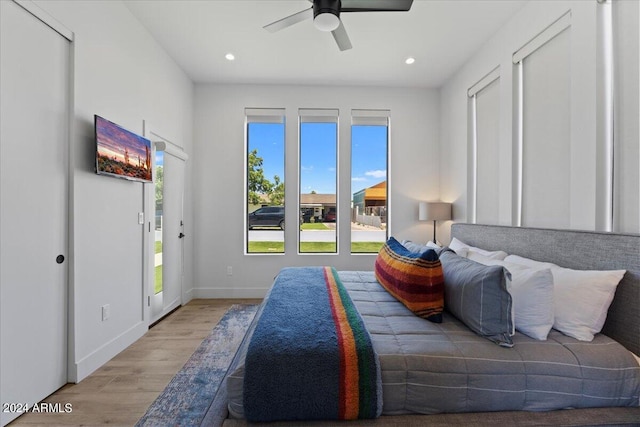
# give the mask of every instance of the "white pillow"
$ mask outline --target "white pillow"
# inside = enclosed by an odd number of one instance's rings
[[[504,261],[537,268],[549,266],[553,275],[554,287],[554,328],[566,335],[570,336],[582,341],[592,341],[595,334],[599,333],[604,325],[609,307],[613,299],[617,285],[625,274],[626,270],[575,270],[561,267],[551,263],[544,263],[513,255],[509,255]]]
[[[511,274],[511,280],[508,284],[508,290],[512,297],[513,316],[516,329],[529,337],[539,340],[546,340],[549,332],[554,324],[554,290],[553,277],[550,269],[532,268],[517,264],[493,259],[471,252],[468,258],[485,265],[500,265],[506,268]]]
[[[489,251],[476,247],[470,246],[465,243],[454,237],[449,245],[449,248],[456,252],[459,256],[468,257],[469,252],[474,252],[476,253],[492,259],[503,260],[509,255],[503,251]]]
[[[547,262],[543,262],[523,257],[516,255],[508,255],[504,260],[508,262],[525,266],[532,268],[545,268],[560,267],[555,264]]]

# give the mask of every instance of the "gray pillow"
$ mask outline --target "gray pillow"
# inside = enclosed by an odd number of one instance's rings
[[[432,248],[428,247],[428,246],[415,243],[409,240],[403,240],[401,243],[406,249],[413,253],[421,254]]]
[[[455,316],[474,332],[504,347],[513,347],[511,336],[515,330],[512,317],[512,300],[507,288],[507,282],[510,273],[501,266],[487,266],[457,255],[452,250],[445,250],[439,255],[443,270],[445,290],[445,309]]]

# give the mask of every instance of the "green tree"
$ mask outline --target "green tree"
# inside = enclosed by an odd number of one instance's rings
[[[263,162],[263,158],[258,156],[257,148],[249,152],[248,161],[248,203],[256,205],[262,202],[259,194],[270,194],[273,188],[273,184],[264,176]]]
[[[280,182],[280,178],[278,175],[274,175],[274,182],[271,193],[269,195],[270,204],[280,206],[284,205],[285,187],[284,182]]]
[[[156,209],[162,210],[163,202],[163,166],[157,166],[156,168],[155,187],[155,191]]]

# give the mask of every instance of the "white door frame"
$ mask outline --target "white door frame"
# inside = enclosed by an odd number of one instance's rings
[[[155,296],[152,290],[154,286],[155,270],[155,253],[152,249],[155,244],[155,183],[144,184],[143,199],[143,204],[145,215],[145,225],[143,233],[143,262],[145,266],[143,274],[143,318],[148,326],[159,319],[153,318],[153,314],[151,310],[151,300]],[[144,136],[152,142],[153,152],[153,159],[154,179],[155,177],[155,156],[156,150],[160,150],[166,153],[186,162],[188,160],[188,156],[181,147],[174,143],[169,139],[165,138],[163,133],[157,131],[145,121],[143,121]],[[184,302],[184,281],[181,281],[180,288],[180,303]],[[159,317],[169,314],[163,312]],[[184,254],[184,247],[181,252]],[[184,268],[184,259],[182,262]]]

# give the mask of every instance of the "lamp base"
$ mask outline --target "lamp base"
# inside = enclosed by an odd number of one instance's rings
[[[433,223],[433,243],[436,244],[437,244],[436,235],[436,220],[434,220]]]

